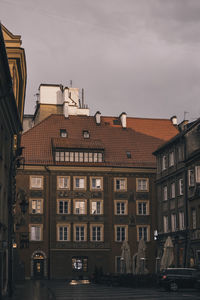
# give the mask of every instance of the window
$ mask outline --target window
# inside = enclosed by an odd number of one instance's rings
[[[184,213],[185,212],[181,211],[179,213],[179,229],[182,230],[185,228],[184,219]]]
[[[162,158],[162,170],[165,170],[167,167],[167,157],[165,154]]]
[[[200,166],[196,166],[195,168],[196,178],[196,182],[199,183],[200,183]]]
[[[194,176],[194,171],[195,170],[192,169],[188,170],[188,180],[189,186],[194,186],[194,182],[195,184],[194,179],[195,179]]]
[[[115,178],[114,180],[115,184],[115,188],[114,186],[115,191],[123,191],[121,190],[126,191],[127,189],[127,179],[125,178]]]
[[[131,152],[127,151],[126,154],[127,154],[127,158],[131,158]]]
[[[86,177],[74,177],[74,189],[80,189],[85,190],[86,188]]]
[[[183,152],[183,148],[184,147],[180,146],[178,148],[178,158],[179,162],[183,160],[184,159]]]
[[[70,177],[68,176],[57,176],[57,189],[69,189],[70,187]]]
[[[171,215],[171,231],[174,232],[175,231],[177,226],[176,225],[176,215],[177,214],[173,213]]]
[[[183,180],[181,177],[179,180],[179,195],[183,195]]]
[[[128,226],[126,225],[115,225],[115,241],[119,242],[123,242],[124,240],[128,240]]]
[[[70,241],[70,224],[57,224],[57,241]]]
[[[138,241],[143,239],[145,241],[149,241],[150,236],[149,234],[149,230],[150,230],[148,225],[138,225],[137,228],[137,239]]]
[[[137,191],[148,191],[149,187],[148,186],[149,180],[146,178],[137,178],[136,181],[136,185]]]
[[[91,224],[90,227],[90,240],[94,242],[102,242],[104,238],[103,235],[103,224]]]
[[[86,241],[87,239],[87,225],[85,224],[74,224],[74,241]]]
[[[114,211],[115,215],[127,215],[128,213],[128,201],[126,200],[114,200]]]
[[[68,199],[63,199],[65,200],[61,199],[63,200],[58,199],[57,202],[57,213],[60,214],[69,214],[70,212],[70,200]]]
[[[62,150],[64,151],[55,151],[55,161],[58,162],[89,162],[96,163],[103,162],[103,153],[101,152],[92,152],[74,151],[66,151]]]
[[[30,176],[30,189],[43,189],[43,176]]]
[[[43,212],[43,199],[30,199],[29,204],[30,202],[29,210],[30,214],[42,214]]]
[[[87,200],[74,200],[74,214],[86,214],[87,212]]]
[[[75,271],[80,271],[87,272],[88,270],[88,258],[86,257],[72,257],[72,270]]]
[[[41,224],[36,224],[32,225],[29,225],[30,239],[30,241],[41,241],[43,239],[42,235],[42,231],[43,225]]]
[[[175,198],[175,183],[173,183],[175,182],[171,183],[171,198]]]
[[[191,210],[191,225],[192,229],[196,229],[197,227],[197,219],[196,210],[197,209],[193,208]]]
[[[102,186],[103,178],[101,177],[90,177],[90,189],[93,190],[102,190]]]
[[[66,129],[60,129],[60,137],[62,137],[66,138],[68,135]]]
[[[166,201],[168,200],[168,193],[167,186],[164,186],[163,189],[163,200]]]
[[[90,138],[90,135],[88,131],[86,130],[83,131],[83,136],[86,140],[86,138]]]
[[[169,155],[169,167],[174,166],[174,152],[170,152]]]
[[[167,233],[169,229],[168,220],[168,216],[163,216],[163,227],[164,233]]]
[[[149,215],[149,201],[140,200],[136,200],[136,205],[137,215]]]
[[[90,214],[97,215],[103,214],[103,200],[90,200]]]

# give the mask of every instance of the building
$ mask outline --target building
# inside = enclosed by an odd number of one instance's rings
[[[165,240],[170,235],[174,246],[174,260],[173,264],[177,267],[196,266],[200,266],[200,221],[199,215],[200,205],[200,196],[199,189],[200,179],[199,175],[200,167],[200,148],[199,135],[200,121],[199,119],[194,122],[189,123],[185,121],[178,125],[179,131],[177,135],[154,152],[157,158],[157,182],[158,216],[158,257],[161,257]],[[177,124],[175,116],[172,120]]]
[[[178,132],[171,120],[161,119],[129,118],[124,112],[118,117],[101,116],[100,111],[93,116],[89,116],[89,110],[83,101],[79,99],[78,89],[72,88],[64,88],[59,85],[40,85],[38,102],[34,118],[34,126],[23,134],[22,139],[23,155],[25,164],[18,169],[17,176],[17,193],[25,198],[30,208],[22,215],[16,213],[16,235],[19,254],[21,260],[24,264],[27,278],[41,277],[52,278],[79,278],[92,275],[96,269],[100,269],[105,273],[118,273],[122,271],[121,248],[124,240],[128,241],[133,259],[133,270],[139,239],[144,239],[147,247],[145,261],[146,267],[150,272],[154,272],[155,256],[155,250],[154,231],[157,227],[156,220],[156,197],[155,190],[156,162],[152,152]]]
[[[8,32],[3,25],[0,25],[0,101],[0,141],[1,139],[0,148],[0,297],[7,294],[12,295],[13,279],[13,248],[12,250],[14,233],[13,226],[13,212],[15,205],[15,178],[16,164],[19,163],[18,156],[20,153],[17,142],[21,131],[22,131],[22,127],[20,115],[23,115],[22,106],[23,108],[24,99],[21,94],[16,103],[15,94],[13,90],[13,81],[17,72],[11,77],[10,67],[12,66],[8,63],[7,50],[4,40],[4,31]],[[21,90],[20,86],[22,78],[19,78],[15,85],[16,90]],[[20,64],[21,60],[19,58],[18,65],[18,70],[20,70]],[[13,48],[10,45],[10,50]]]

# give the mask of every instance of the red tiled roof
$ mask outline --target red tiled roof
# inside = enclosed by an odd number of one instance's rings
[[[52,138],[52,144],[54,148],[67,148],[72,149],[76,148],[87,149],[104,149],[104,147],[103,143],[99,140],[97,140],[85,139],[82,141],[75,139],[65,138],[59,137],[61,138]]]
[[[28,131],[22,135],[22,146],[25,147],[23,154],[26,164],[54,164],[52,152],[52,142],[55,147],[67,147],[72,148],[76,147],[83,148],[87,145],[93,149],[104,148],[105,154],[105,163],[76,163],[78,165],[95,165],[118,166],[141,167],[155,167],[155,158],[152,154],[155,150],[165,142],[177,134],[178,130],[173,126],[170,120],[158,119],[127,118],[127,128],[123,129],[120,125],[113,125],[114,117],[101,117],[101,125],[96,125],[94,117],[80,116],[71,116],[67,119],[62,115],[51,115]],[[60,138],[60,129],[66,129],[68,133],[68,138]],[[83,138],[82,130],[88,130],[91,137],[87,140]],[[127,158],[127,151],[131,152],[131,158]],[[75,165],[75,163],[63,163],[57,163],[58,164]]]

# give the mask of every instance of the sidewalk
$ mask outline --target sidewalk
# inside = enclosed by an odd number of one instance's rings
[[[55,298],[53,294],[49,288],[48,287],[44,280],[43,281],[35,280],[27,280],[21,283],[17,283],[15,286],[15,289],[12,297],[11,298],[7,297],[3,297],[3,300],[55,300]]]

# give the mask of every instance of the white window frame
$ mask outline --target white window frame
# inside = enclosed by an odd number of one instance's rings
[[[136,200],[136,211],[137,215],[149,215],[150,211],[149,213],[149,200]],[[139,207],[141,203],[142,205],[145,204],[146,208],[146,213],[145,213],[143,205],[141,208],[141,214],[140,211]]]
[[[103,190],[103,177],[90,177],[90,190]],[[95,182],[95,186],[94,184]]]
[[[29,231],[30,241],[33,242],[38,242],[43,241],[43,224],[29,224]],[[39,228],[39,231],[38,231],[34,233],[35,239],[33,236],[32,228],[37,228],[37,231]]]
[[[179,195],[183,195],[183,186],[184,188],[183,183],[183,178],[180,178],[179,181]]]
[[[103,213],[103,200],[101,199],[90,199],[90,214],[93,215],[102,215]],[[99,205],[96,204],[99,203]]]
[[[166,216],[163,216],[163,229],[164,233],[167,233],[169,230],[169,225],[168,216],[164,215]]]
[[[127,189],[127,178],[124,178],[120,177],[122,178],[117,177],[119,178],[114,178],[114,190],[117,191],[126,191]]]
[[[114,229],[115,235],[115,242],[123,242],[124,240],[128,241],[128,225],[114,225],[115,231]],[[120,231],[120,233],[119,231],[120,236],[118,240],[118,236],[117,232],[119,227]],[[125,236],[123,240],[122,236],[123,238],[122,234],[123,236],[122,228],[123,229]]]
[[[30,189],[39,189],[39,190],[43,189],[43,176],[37,175],[30,175]]]
[[[171,151],[169,154],[169,167],[170,167],[174,166],[175,162],[174,157],[174,151]]]
[[[81,224],[74,224],[73,227],[73,232],[74,234],[73,233],[74,241],[77,242],[83,242],[87,241],[87,224],[83,224],[85,223]],[[80,238],[76,239],[77,235],[76,236],[77,231],[76,233],[76,228],[80,228],[78,229],[82,228],[84,229],[83,236],[80,231],[79,233],[79,237]]]
[[[168,199],[168,188],[166,184],[163,188],[163,201],[167,201]]]
[[[193,169],[189,169],[188,172],[188,181],[189,187],[196,185],[195,184],[195,180],[194,176],[195,178],[194,170]]]
[[[185,218],[184,211],[179,211],[179,228],[180,230],[184,230],[185,228]]]
[[[163,155],[162,158],[162,171],[166,170],[167,168],[167,155]]]
[[[58,223],[60,224],[57,224],[57,241],[62,242],[67,242],[71,240],[70,236],[71,234],[71,225],[69,224],[64,223],[62,224]],[[66,227],[67,231],[67,239],[64,239],[64,231],[63,232],[63,237],[61,240],[60,237],[60,228],[63,228],[65,230]]]
[[[114,200],[114,214],[117,215],[127,215],[128,213],[128,200]],[[119,208],[120,212],[118,212],[118,204],[121,206]],[[124,206],[124,211],[123,213],[122,207],[122,203]]]
[[[175,186],[176,188],[175,183],[176,182],[172,182],[171,185],[171,198],[174,199],[176,195],[175,190]]]
[[[196,182],[199,183],[200,183],[200,166],[195,166],[195,174]]]
[[[86,190],[86,176],[74,176],[73,180],[75,181],[73,181],[74,185],[74,190]],[[79,180],[79,185],[77,185],[77,180]]]
[[[71,200],[69,199],[57,199],[57,214],[61,215],[66,214],[70,214],[71,212]],[[65,205],[64,203],[67,202],[68,204],[68,212],[65,212]],[[60,202],[63,202],[63,208],[63,212],[60,211]]]
[[[177,227],[177,222],[176,215],[177,214],[173,213],[171,215],[171,231],[174,232],[176,231]]]
[[[90,224],[90,241],[93,242],[103,242],[104,240],[104,225],[102,224]],[[96,235],[94,240],[93,229],[94,228],[100,228],[100,239],[98,239],[98,233],[96,230],[95,235]]]
[[[149,242],[150,240],[150,225],[138,225],[136,226],[137,228],[137,241],[141,240],[143,238],[145,242]],[[144,228],[146,228],[146,239],[144,239],[144,235]],[[141,237],[140,239],[140,234],[142,230],[142,238]]]
[[[139,192],[148,192],[149,190],[149,178],[136,178],[136,191]]]
[[[30,198],[29,201],[29,213],[32,214],[43,214],[43,199],[37,198],[38,199],[34,198]],[[36,206],[35,211],[34,213],[33,202],[36,202]],[[38,202],[40,202],[40,205],[38,205]],[[40,206],[40,210],[39,208]]]
[[[73,201],[73,205],[74,211],[72,212],[76,215],[86,215],[87,213],[87,200],[85,199],[74,199]]]
[[[70,188],[70,176],[57,176],[57,189],[60,190],[66,189],[69,190]]]

